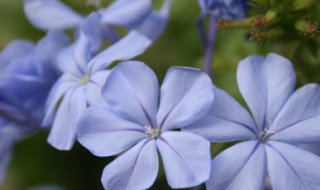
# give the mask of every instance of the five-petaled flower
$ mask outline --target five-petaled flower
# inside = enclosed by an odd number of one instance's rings
[[[198,69],[183,67],[173,67],[168,72],[161,87],[160,105],[158,109],[159,88],[157,78],[150,68],[140,62],[131,61],[121,63],[111,72],[102,91],[103,96],[109,107],[95,106],[88,108],[79,123],[78,136],[79,142],[91,151],[96,156],[103,156],[121,155],[103,169],[102,182],[106,189],[147,189],[152,185],[156,178],[159,168],[157,149],[162,157],[168,183],[173,188],[182,188],[195,186],[207,180],[210,174],[210,143],[203,137],[187,132],[178,130],[196,121],[207,114],[213,102],[212,84],[210,78]]]
[[[85,33],[81,32],[78,41],[71,47],[61,51],[59,55],[58,64],[63,73],[63,74],[54,85],[47,100],[45,116],[42,125],[47,126],[53,124],[48,138],[48,142],[57,149],[63,150],[67,150],[71,149],[76,138],[77,123],[81,115],[87,107],[97,104],[104,104],[104,101],[101,96],[101,89],[110,71],[105,69],[114,61],[130,59],[140,54],[152,43],[150,39],[139,33],[132,31],[123,38],[98,54],[94,55],[94,40],[91,40]],[[59,103],[58,110],[55,109]]]
[[[315,84],[307,84],[294,92],[296,78],[292,65],[287,59],[275,54],[270,54],[265,58],[258,56],[252,56],[240,62],[237,77],[240,90],[252,113],[253,119],[248,112],[226,93],[220,89],[214,88],[215,103],[207,116],[183,130],[189,131],[203,136],[214,142],[221,142],[246,140],[227,149],[213,159],[211,176],[207,184],[207,189],[230,190],[256,190],[263,189],[268,175],[273,189],[278,190],[289,189],[293,190],[308,189],[320,189],[320,157],[294,146],[297,143],[305,143],[318,142],[320,138],[320,86]]]

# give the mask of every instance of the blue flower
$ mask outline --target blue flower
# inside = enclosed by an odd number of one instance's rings
[[[215,47],[216,37],[217,30],[216,25],[219,19],[241,19],[245,17],[245,5],[246,1],[244,0],[197,0],[202,10],[198,18],[197,22],[197,26],[200,36],[205,52],[205,57],[203,69],[210,77],[212,74],[213,60]],[[208,27],[205,27],[204,20],[206,16],[209,16],[209,22]]]
[[[14,121],[15,119],[20,120],[24,115],[26,119],[30,119],[41,121],[43,116],[44,105],[48,94],[53,84],[59,76],[59,71],[56,65],[56,56],[59,51],[67,45],[67,37],[62,32],[56,31],[51,31],[36,45],[24,40],[17,40],[12,42],[4,49],[0,55],[0,88],[1,92],[0,101],[0,108],[2,115],[10,115],[11,119],[9,119]],[[8,111],[11,114],[4,114]]]
[[[230,190],[237,189],[254,190],[263,189],[268,174],[273,190],[296,189],[320,189],[320,158],[315,155],[297,147],[295,143],[308,143],[320,141],[320,86],[315,84],[307,84],[294,92],[296,79],[292,64],[287,59],[275,54],[270,54],[265,58],[258,56],[250,56],[239,63],[237,78],[240,90],[251,111],[252,116],[238,103],[222,90],[215,88],[214,91],[216,99],[214,104],[208,115],[204,118],[184,129],[203,136],[214,142],[240,141],[246,140],[225,150],[212,160],[212,173],[207,185],[208,189]]]
[[[127,0],[116,0],[107,8],[102,8],[93,13],[100,15],[99,20],[92,20],[92,23],[82,26],[83,27],[87,27],[86,31],[100,40],[109,39],[113,41],[117,41],[117,34],[113,31],[112,26],[121,26],[129,28],[129,29],[138,31],[144,34],[154,41],[162,32],[167,22],[170,4],[172,0],[166,0],[161,11],[154,11],[152,7],[152,0],[141,0],[137,1]],[[27,17],[33,25],[42,30],[52,30],[74,28],[79,28],[87,17],[84,17],[62,3],[58,0],[24,0],[24,9]]]
[[[67,45],[67,38],[63,33],[56,31],[51,31],[36,45],[24,40],[17,40],[10,43],[0,54],[0,180],[4,179],[6,166],[10,158],[12,146],[20,139],[40,125],[43,116],[45,101],[52,85],[59,76],[59,72],[55,65],[55,57],[58,51]]]
[[[147,189],[153,184],[157,176],[159,164],[157,150],[159,151],[162,158],[168,183],[173,188],[182,188],[195,186],[208,179],[210,171],[210,143],[202,137],[188,132],[183,132],[178,130],[198,120],[208,112],[213,102],[212,84],[210,78],[199,70],[185,67],[173,67],[167,73],[160,90],[161,100],[158,108],[159,88],[157,78],[150,68],[141,62],[131,61],[121,63],[111,72],[102,91],[103,97],[109,107],[95,106],[88,108],[79,123],[78,136],[79,142],[97,156],[104,156],[121,155],[104,168],[102,179],[103,186],[107,189]]]
[[[227,19],[241,19],[245,17],[245,14],[246,0],[198,0],[198,2],[202,10],[202,14],[205,15],[210,15],[218,19],[218,18]]]
[[[111,63],[117,60],[127,60],[139,55],[153,42],[139,33],[132,31],[122,39],[112,45],[108,48],[96,55],[94,53],[94,41],[90,40],[90,36],[85,35],[82,31],[78,40],[71,47],[61,51],[58,57],[58,64],[63,73],[63,74],[54,85],[48,97],[44,121],[41,123],[46,126],[53,123],[48,140],[51,145],[60,150],[68,150],[72,148],[76,137],[76,128],[78,120],[85,109],[89,106],[99,104],[104,104],[101,94],[101,88],[110,72],[109,70],[105,70]]]

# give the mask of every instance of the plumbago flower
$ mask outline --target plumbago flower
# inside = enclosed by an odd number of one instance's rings
[[[56,53],[61,49],[67,45],[67,38],[62,32],[56,31],[50,31],[47,35],[35,45],[25,40],[16,40],[10,43],[0,54],[0,180],[4,179],[6,166],[9,160],[11,154],[11,150],[14,143],[22,138],[39,126],[43,117],[44,107],[45,101],[50,89],[57,78],[59,74],[58,69],[54,66]]]
[[[10,120],[22,122],[21,119],[23,116],[25,120],[33,121],[32,125],[39,125],[44,115],[44,105],[48,94],[52,86],[59,76],[60,74],[56,64],[56,54],[67,45],[68,40],[64,33],[57,31],[51,31],[36,45],[24,40],[17,40],[10,43],[3,51],[0,55],[0,88],[2,96],[2,100],[5,100],[3,105],[12,105],[20,112],[12,112],[12,109],[7,106],[0,106],[1,114],[11,118]],[[6,114],[8,109],[10,114]]]
[[[211,176],[206,185],[208,189],[231,190],[235,189],[252,190],[263,189],[267,176],[270,180],[273,190],[290,189],[294,190],[307,189],[320,189],[320,158],[315,155],[297,147],[295,144],[316,142],[320,140],[320,86],[315,84],[307,84],[294,92],[296,78],[292,65],[287,59],[275,54],[270,54],[265,58],[258,56],[251,56],[240,62],[238,69],[238,83],[240,90],[252,113],[253,119],[248,112],[226,93],[220,89],[214,88],[215,102],[208,115],[204,118],[184,129],[203,136],[214,142],[221,142],[247,140],[231,147],[221,153],[212,161]]]
[[[101,96],[101,88],[110,72],[109,70],[105,70],[111,63],[117,60],[127,60],[141,54],[153,42],[143,35],[134,31],[132,31],[126,36],[108,48],[96,55],[94,53],[94,40],[90,40],[90,37],[83,32],[80,33],[80,37],[74,45],[73,51],[62,51],[59,56],[59,62],[58,64],[63,72],[63,74],[54,85],[47,100],[45,116],[42,124],[46,126],[53,124],[48,138],[48,142],[57,149],[64,150],[68,150],[72,148],[76,137],[76,126],[79,119],[86,107],[97,104],[104,104],[104,101]]]
[[[103,97],[109,106],[94,106],[87,109],[79,123],[78,136],[79,142],[97,156],[103,157],[121,154],[111,163],[105,167],[101,180],[105,189],[148,189],[156,179],[159,165],[157,151],[161,154],[168,182],[172,188],[182,188],[195,186],[208,179],[210,170],[210,143],[202,137],[188,132],[183,132],[178,130],[194,122],[204,116],[210,108],[213,102],[212,84],[210,78],[199,70],[185,67],[173,67],[168,72],[161,87],[159,109],[158,106],[159,90],[157,78],[150,68],[141,62],[131,61],[121,63],[111,72],[102,91]]]
[[[167,22],[169,12],[169,8],[172,0],[165,0],[162,10],[158,11],[153,10],[152,1],[150,0],[140,0],[136,1],[128,0],[116,0],[108,8],[101,8],[93,14],[99,15],[96,19],[92,19],[85,29],[89,33],[99,41],[108,39],[114,42],[119,39],[118,35],[113,31],[112,26],[120,26],[128,28],[131,30],[136,30],[154,40],[157,38],[164,28]],[[77,13],[73,10],[59,1],[60,0],[24,0],[24,9],[27,17],[33,25],[42,30],[63,29],[75,28],[79,29],[81,24],[86,20],[87,16],[85,17]]]
[[[208,15],[212,16],[216,18],[229,19],[241,19],[245,17],[245,13],[244,15],[247,0],[197,0],[202,10],[202,15]]]
[[[239,19],[243,19],[245,16],[245,6],[246,0],[198,0],[198,3],[202,10],[198,18],[197,25],[200,35],[205,51],[204,71],[210,75],[211,75],[213,54],[215,47],[214,45],[216,40],[216,33],[217,31],[216,26],[218,19],[233,19],[231,20]],[[206,28],[203,23],[206,16],[209,16],[209,25],[206,30]]]

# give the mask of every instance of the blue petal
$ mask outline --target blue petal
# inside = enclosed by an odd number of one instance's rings
[[[270,142],[266,147],[267,154],[268,160],[268,170],[271,183],[274,190],[278,190],[291,189],[293,190],[298,189],[320,189],[320,158],[317,156],[301,149],[285,143],[275,142]]]
[[[235,0],[198,0],[198,2],[201,8],[203,13],[209,14],[217,18],[228,19],[240,19],[244,18],[244,11],[245,7],[243,1]]]
[[[102,107],[94,106],[87,109],[84,113],[78,125],[78,139],[81,144],[91,151],[94,155],[103,157],[115,155],[120,153],[126,150],[139,142],[144,139],[148,138],[148,136],[145,132],[143,126],[128,121],[109,109]]]
[[[93,53],[93,47],[92,40],[89,40],[90,36],[88,36],[82,32],[80,32],[80,35],[76,41],[71,45],[61,50],[57,56],[57,61],[58,67],[62,72],[66,72],[71,73],[77,76],[81,77],[81,76],[89,73],[88,66],[89,60],[90,60]]]
[[[213,159],[212,164],[211,170],[212,172],[210,178],[206,183],[207,189],[228,190],[259,190],[264,188],[267,171],[266,156],[264,146],[260,144],[256,141],[248,141],[241,143],[237,144],[219,154],[218,156]]]
[[[56,58],[57,60],[57,67],[59,68],[60,72],[65,73],[65,72],[78,74],[79,72],[74,61],[74,57],[73,54],[75,46],[75,43],[74,43],[69,46],[68,46],[60,51],[59,52]]]
[[[79,29],[80,33],[84,33],[87,37],[88,38],[90,47],[89,52],[93,52],[99,49],[103,43],[106,38],[107,40],[109,36],[110,38],[110,34],[116,35],[111,32],[114,32],[110,26],[101,23],[101,16],[98,12],[94,12],[85,18],[81,24]]]
[[[258,131],[252,118],[250,115],[240,104],[224,91],[213,86],[213,91],[215,98],[213,105],[209,112],[205,117],[194,123],[182,129],[199,135],[204,137],[213,142],[223,142],[254,139],[258,133]]]
[[[76,78],[72,75],[67,74],[63,74],[53,86],[49,94],[46,102],[45,111],[45,115],[43,120],[42,123],[43,126],[47,127],[51,125],[53,121],[57,105],[58,105],[59,100],[61,100],[65,93],[69,90],[78,85],[78,78]]]
[[[274,135],[270,137],[270,139],[289,142],[292,143],[302,143],[315,142],[320,141],[320,129],[319,125],[320,121],[320,86],[316,84],[309,84],[302,87],[295,92],[289,99],[283,107],[275,120],[270,127],[270,130],[274,132]]]
[[[148,189],[152,185],[156,178],[158,171],[158,167],[159,167],[157,151],[155,141],[144,140],[117,158],[107,166],[105,168],[101,180],[105,189],[115,189],[119,190],[126,189],[131,190]]]
[[[106,103],[102,96],[102,88],[104,85],[111,71],[109,70],[102,70],[104,71],[100,71],[91,76],[90,81],[87,83],[86,88],[86,95],[88,103],[89,106],[96,105],[102,105],[106,104]]]
[[[35,26],[40,29],[47,30],[54,30],[65,29],[75,27],[80,24],[83,18],[81,16],[59,1],[57,0],[24,0],[24,10],[27,17],[31,23]]]
[[[133,61],[128,61],[120,64],[111,72],[105,85],[103,88],[102,93],[104,98],[110,107],[114,110],[120,112],[124,116],[137,123],[143,126],[151,126],[155,127],[155,118],[158,106],[158,92],[159,88],[158,83],[156,76],[150,68],[141,62]]]
[[[0,55],[0,71],[4,69],[8,64],[15,59],[20,58],[22,58],[34,51],[34,45],[28,41],[24,40],[15,40],[7,45]]]
[[[152,43],[152,41],[145,36],[137,32],[133,31],[132,31],[119,41],[100,53],[91,60],[89,64],[90,70],[93,73],[99,70],[101,70],[106,68],[113,62],[117,60],[126,60],[131,59],[143,53]]]
[[[166,25],[167,25],[170,7],[172,2],[172,0],[166,0],[161,10],[159,11],[154,11],[146,17],[144,21],[137,26],[134,27],[134,31],[135,30],[146,36],[153,41],[155,41],[162,33]]]
[[[168,130],[176,128],[181,128],[186,126],[200,119],[207,114],[213,103],[214,96],[212,92],[212,83],[209,77],[198,69],[196,69],[185,67],[172,67],[167,73],[165,77],[164,81],[161,87],[161,99],[159,109],[157,116],[157,120],[158,126],[164,130]]]
[[[137,1],[127,0],[116,0],[115,2],[110,5],[107,9],[101,10],[99,11],[102,15],[101,23],[116,25],[129,27],[135,25],[143,20],[151,13],[152,9],[152,4],[151,0],[141,0]]]
[[[169,184],[171,188],[183,188],[192,187],[200,184],[207,180],[210,174],[210,161],[211,157],[210,152],[210,143],[202,137],[186,132],[164,132],[157,141],[158,148],[162,158],[164,166],[167,179]]]
[[[58,67],[56,64],[57,54],[60,50],[67,46],[68,42],[68,38],[63,32],[59,31],[49,31],[45,37],[38,42],[35,49],[35,53],[40,62],[42,63],[43,67],[43,76],[52,74],[51,75],[55,76],[57,75]]]
[[[94,51],[93,47],[94,47],[93,41],[90,40],[90,36],[89,36],[82,32],[80,32],[80,35],[75,44],[73,52],[73,62],[81,72],[86,73],[88,73],[88,68],[87,64],[88,64]]]
[[[78,87],[68,90],[68,91],[63,98],[60,106],[59,107],[55,118],[48,138],[48,142],[54,147],[60,150],[70,150],[74,143],[76,136],[77,125],[80,118],[85,109],[86,109],[87,105],[85,94],[85,87]]]
[[[241,61],[238,67],[237,78],[238,83],[241,93],[249,106],[256,122],[258,127],[262,130],[267,127],[268,124],[272,122],[289,97],[293,92],[296,80],[295,74],[291,62],[283,57],[275,54],[270,54],[265,58],[258,56],[251,56]]]

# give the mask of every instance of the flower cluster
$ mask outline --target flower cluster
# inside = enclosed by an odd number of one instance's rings
[[[89,1],[97,7],[97,11],[85,16],[76,12],[58,0],[24,0],[24,8],[26,16],[35,27],[46,32],[46,36],[35,44],[25,40],[15,40],[5,47],[0,56],[0,180],[5,179],[5,172],[14,143],[37,130],[48,130],[48,143],[58,150],[71,150],[77,140],[94,155],[100,157],[117,157],[103,169],[101,181],[105,189],[133,190],[148,189],[155,183],[159,169],[163,165],[167,181],[171,189],[195,187],[205,183],[208,190],[263,190],[269,180],[273,190],[287,190],[320,189],[320,157],[301,148],[302,143],[316,143],[320,141],[320,84],[308,84],[295,91],[296,77],[292,64],[289,60],[279,55],[271,53],[265,57],[254,55],[247,57],[239,63],[237,77],[239,89],[250,110],[251,114],[226,92],[216,87],[212,82],[209,71],[206,73],[196,68],[176,66],[169,69],[160,86],[156,75],[144,62],[131,60],[140,55],[158,39],[167,23],[172,0],[164,0],[160,11],[154,8],[151,0],[116,0],[107,7],[102,7],[99,1]],[[217,19],[244,19],[245,1],[198,0],[202,11],[199,17],[200,34],[204,34],[203,16],[209,15],[215,25]],[[211,154],[211,142],[231,142],[241,141],[213,158]],[[212,56],[214,37],[209,34],[202,37],[208,56],[205,65],[212,64]],[[127,34],[118,33],[115,27],[127,28]],[[65,33],[67,29],[72,30],[73,37],[71,41]]]

